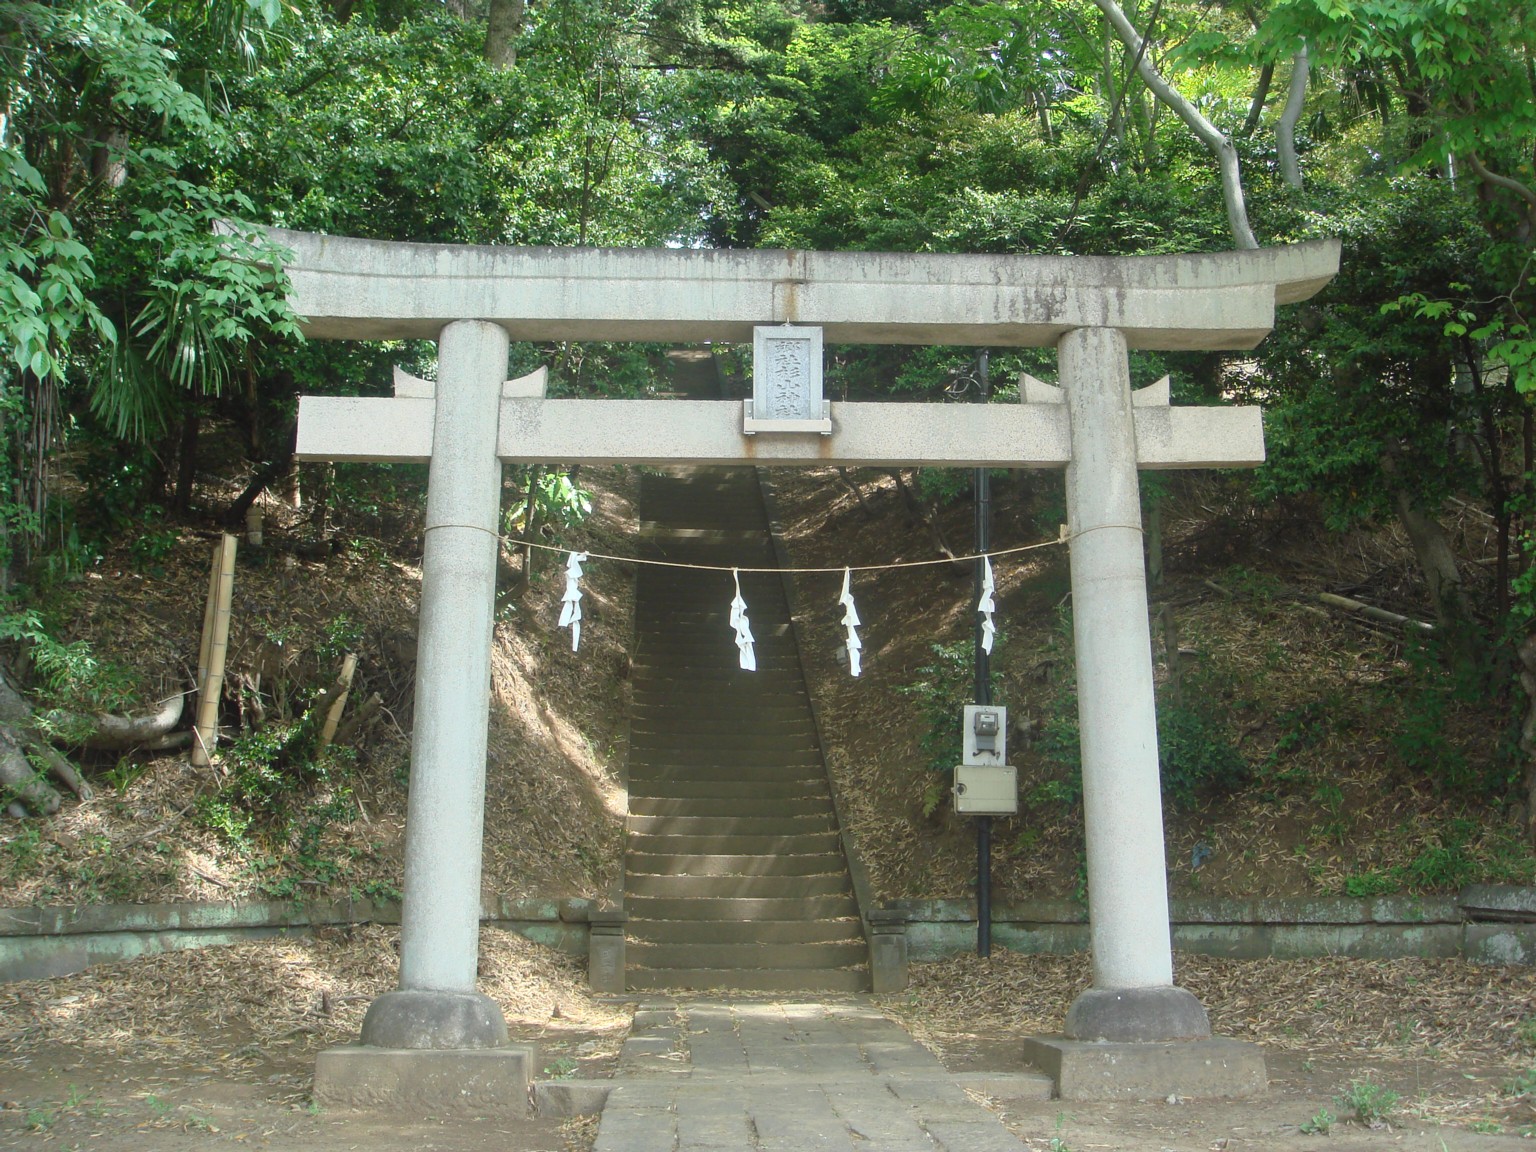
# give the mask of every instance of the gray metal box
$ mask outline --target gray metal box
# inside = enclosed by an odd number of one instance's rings
[[[1018,812],[1017,768],[1011,765],[993,766],[960,765],[955,768],[954,787],[954,808],[957,813],[967,815],[1012,815]]]

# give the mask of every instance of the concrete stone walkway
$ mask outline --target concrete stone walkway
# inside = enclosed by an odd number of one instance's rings
[[[858,998],[809,1003],[735,998],[728,1000],[650,1000],[638,1007],[600,1123],[595,1152],[1023,1152],[1028,1147],[1010,1134],[992,1114],[972,1100],[931,1054],[913,1041],[903,1029]]]

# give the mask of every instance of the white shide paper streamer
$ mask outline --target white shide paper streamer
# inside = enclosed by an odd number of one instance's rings
[[[580,637],[582,612],[580,605],[582,594],[579,587],[579,581],[582,574],[582,564],[589,558],[585,552],[570,552],[566,567],[566,583],[562,599],[562,609],[558,626],[571,628],[571,645],[573,653],[578,650]]]
[[[837,602],[845,608],[842,622],[847,631],[846,646],[849,659],[850,674],[854,677],[859,677],[861,673],[861,653],[862,645],[856,629],[861,623],[851,592],[851,570],[845,566],[841,593]]]
[[[991,655],[996,629],[993,621],[995,584],[989,557],[983,556],[983,576],[980,596],[976,610],[982,615],[982,647],[984,652]]]
[[[742,669],[756,671],[756,664],[753,637],[747,615],[747,607],[741,594],[739,580],[739,571],[733,568],[732,572],[735,588],[735,594],[730,607],[730,624],[735,633],[735,641],[739,651],[739,664]]]

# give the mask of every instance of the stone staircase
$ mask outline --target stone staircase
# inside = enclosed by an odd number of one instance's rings
[[[868,989],[868,955],[838,831],[783,587],[777,573],[742,574],[741,585],[756,643],[757,672],[740,670],[728,612],[733,590],[730,573],[641,566],[638,571],[629,775],[630,802],[624,900],[628,915],[627,982],[631,989],[726,989],[825,992]],[[642,556],[688,563],[774,567],[774,553],[755,472],[748,468],[695,468],[641,477]]]

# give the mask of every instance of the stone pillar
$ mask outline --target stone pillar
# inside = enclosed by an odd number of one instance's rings
[[[1172,962],[1147,594],[1143,559],[1136,443],[1125,339],[1115,328],[1084,328],[1071,331],[1059,341],[1060,379],[1070,416],[1072,457],[1066,473],[1067,511],[1072,538],[1070,559],[1094,985],[1070,1006],[1064,1032],[1071,1039],[1139,1042],[1209,1037],[1209,1020],[1195,996],[1172,984]]]
[[[623,994],[626,990],[625,959],[625,925],[628,915],[621,909],[610,906],[594,906],[588,912],[589,944],[589,986],[593,992],[608,994]]]
[[[907,938],[907,913],[902,909],[879,908],[868,911],[870,962],[873,994],[884,994],[905,991],[910,983]]]
[[[367,1046],[412,1049],[491,1048],[507,1043],[507,1029],[498,1004],[476,991],[481,889],[481,862],[492,634],[497,566],[501,474],[497,438],[501,385],[505,377],[509,337],[499,325],[481,321],[458,321],[441,330],[427,505],[406,844],[399,990],[380,997],[369,1008],[360,1037]]]

